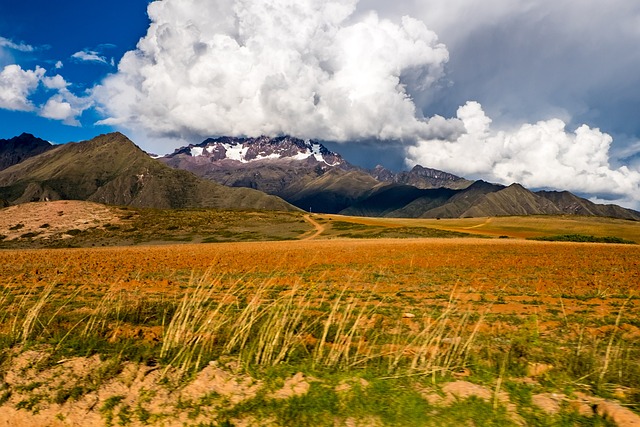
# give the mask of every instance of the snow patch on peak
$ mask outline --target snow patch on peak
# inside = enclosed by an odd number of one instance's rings
[[[183,153],[187,153],[194,157],[211,157],[216,160],[226,159],[243,163],[249,163],[266,160],[292,160],[301,161],[312,158],[329,166],[336,166],[342,163],[340,157],[329,151],[319,143],[309,140],[302,140],[286,137],[272,139],[267,137],[252,139],[223,137],[216,140],[210,139],[199,145],[186,147]]]
[[[283,157],[280,154],[276,153],[271,153],[273,154],[264,155],[260,154],[258,155],[253,159],[250,161],[264,160],[275,159],[279,159]]]
[[[220,144],[225,148],[226,154],[226,158],[244,163],[248,162],[245,157],[249,148],[250,147],[238,144],[222,143],[224,144]]]

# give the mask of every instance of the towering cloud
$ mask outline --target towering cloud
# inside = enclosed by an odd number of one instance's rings
[[[313,0],[270,0],[258,2],[250,0],[166,0],[153,2],[148,8],[152,23],[146,36],[138,43],[137,50],[127,53],[120,62],[118,72],[105,80],[94,92],[108,118],[102,123],[131,128],[143,128],[149,134],[167,137],[203,137],[217,134],[236,135],[285,134],[342,141],[366,138],[399,139],[418,136],[433,137],[435,132],[449,132],[421,119],[410,94],[427,89],[443,75],[443,68],[448,59],[448,50],[422,22],[406,16],[396,22],[382,19],[374,12],[354,16],[357,0],[332,0],[320,2]]]
[[[535,4],[493,0],[487,2],[434,0],[386,2],[378,0],[162,0],[149,4],[150,27],[135,49],[123,55],[116,72],[94,88],[93,98],[106,118],[101,123],[127,129],[154,141],[175,139],[192,142],[216,135],[247,136],[290,134],[298,137],[347,142],[365,140],[404,142],[408,162],[508,184],[515,181],[534,188],[567,189],[596,197],[624,199],[627,206],[640,207],[640,171],[632,163],[619,167],[610,158],[612,138],[598,129],[575,122],[575,110],[586,110],[587,99],[576,95],[596,86],[595,96],[616,82],[625,80],[620,71],[636,59],[596,61],[597,56],[613,57],[600,47],[612,45],[611,37],[590,31],[601,22],[615,22],[614,16],[626,15],[614,38],[628,43],[640,36],[627,28],[640,9],[635,0],[616,0],[616,9],[593,0],[585,0],[600,11],[598,15],[574,10],[575,2],[544,0]],[[444,33],[458,55],[449,62],[449,51],[424,22]],[[478,102],[464,102],[476,96],[502,120],[496,127]],[[461,103],[455,118],[423,117],[423,111],[454,111]],[[51,105],[50,116],[63,116],[66,110],[62,104]],[[571,54],[578,55],[574,65],[562,68]],[[600,84],[609,70],[613,76],[608,86]],[[522,125],[522,117],[545,121]],[[443,79],[447,63],[453,70]]]

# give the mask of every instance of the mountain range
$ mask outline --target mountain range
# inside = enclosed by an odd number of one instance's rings
[[[438,170],[417,166],[410,170],[396,173],[379,166],[371,170],[356,167],[318,142],[302,140],[286,136],[274,138],[243,138],[221,137],[182,147],[168,155],[157,158],[147,154],[121,133],[111,133],[86,141],[55,146],[28,134],[7,140],[0,140],[0,200],[5,205],[41,200],[73,199],[94,201],[107,204],[163,208],[204,207],[231,209],[301,210],[323,213],[338,213],[348,215],[420,218],[445,218],[526,215],[585,215],[640,220],[640,213],[614,205],[597,204],[565,191],[531,191],[516,183],[507,186],[480,181],[472,181]]]
[[[295,210],[293,206],[279,198],[255,190],[243,188],[231,188],[202,179],[186,171],[173,169],[153,159],[121,133],[111,133],[86,141],[55,146],[39,154],[34,154],[19,162],[0,171],[0,199],[10,204],[47,200],[85,200],[107,204],[162,208],[176,208],[197,207],[281,210]],[[0,158],[5,157],[2,151]]]
[[[544,191],[532,192],[517,184],[506,186],[479,181],[471,181],[449,173],[417,165],[409,171],[395,173],[379,165],[371,171],[359,168],[349,163],[338,154],[328,150],[318,142],[302,140],[290,137],[268,138],[225,138],[207,139],[200,144],[183,147],[159,160],[174,168],[188,170],[201,177],[229,186],[254,188],[280,197],[303,210],[350,215],[420,218],[446,218],[491,216],[563,214],[611,217],[640,220],[640,213],[614,205],[599,205],[567,192]]]

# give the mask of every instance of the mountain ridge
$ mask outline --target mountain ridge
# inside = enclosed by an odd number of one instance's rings
[[[411,171],[397,174],[381,167],[368,171],[351,164],[338,154],[329,150],[319,142],[311,140],[303,140],[287,136],[272,138],[262,136],[257,138],[237,138],[231,137],[209,138],[199,144],[192,144],[177,149],[172,153],[158,159],[171,167],[188,170],[203,178],[228,186],[253,188],[281,197],[301,209],[325,213],[338,213],[363,200],[387,185],[410,185],[422,189],[433,189],[443,187],[461,189],[473,182],[448,173],[416,165]]]
[[[0,171],[19,163],[29,158],[54,148],[56,147],[49,142],[42,139],[38,138],[31,134],[25,132],[18,136],[8,139],[0,139]]]

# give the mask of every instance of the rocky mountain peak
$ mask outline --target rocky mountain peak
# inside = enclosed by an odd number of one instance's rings
[[[397,173],[391,171],[379,165],[370,171],[371,175],[381,182],[386,182],[413,186],[422,189],[444,188],[461,189],[468,187],[473,182],[452,174],[438,170],[424,167],[419,165],[414,166],[410,171],[405,171]]]
[[[339,154],[332,152],[318,142],[285,136],[273,138],[263,136],[256,138],[244,138],[228,137],[210,138],[199,144],[193,144],[179,149],[166,157],[187,156],[207,159],[212,162],[227,161],[237,162],[246,164],[258,161],[303,161],[310,160],[330,166],[336,166],[345,165],[345,161]]]

